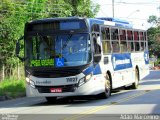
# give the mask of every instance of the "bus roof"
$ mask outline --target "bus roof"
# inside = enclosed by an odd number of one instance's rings
[[[78,20],[82,19],[86,19],[87,18],[79,17],[60,17],[62,18],[58,17],[60,18],[45,18],[37,20],[30,21],[29,23],[32,24],[45,23],[51,22],[54,21],[63,20],[61,21],[66,20],[75,20],[80,19]]]
[[[109,17],[101,17],[96,19],[99,19],[109,21],[116,22],[124,24],[131,24],[127,21],[122,19]]]
[[[65,20],[86,20],[88,21],[90,26],[92,26],[94,24],[106,25],[111,26],[126,28],[133,28],[133,25],[128,22],[129,21],[119,19],[117,18],[105,17],[97,18],[93,18],[77,17],[64,17],[60,18],[47,18],[36,20],[34,20],[27,23],[32,24],[46,23],[55,21],[62,20],[62,21]]]
[[[96,18],[98,19],[106,21],[109,21],[115,23],[115,26],[120,27],[129,28],[133,28],[133,25],[127,21],[122,19],[109,17],[99,17],[101,18]]]

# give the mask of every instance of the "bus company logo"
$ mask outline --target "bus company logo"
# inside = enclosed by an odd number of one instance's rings
[[[115,55],[112,59],[112,63],[114,70],[123,69],[127,66],[125,65],[129,65],[130,67],[131,63],[131,60],[128,58],[122,59],[118,59],[118,56],[116,59]]]
[[[36,81],[36,84],[51,84],[51,81],[47,80],[43,81]]]

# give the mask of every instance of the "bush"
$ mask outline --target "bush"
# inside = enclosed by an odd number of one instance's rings
[[[9,78],[7,79],[6,79],[0,82],[0,96],[6,96],[10,98],[15,98],[25,96],[25,80],[24,79],[20,80],[17,80],[13,78]]]
[[[155,63],[155,66],[159,66],[160,64],[160,59],[159,57]]]

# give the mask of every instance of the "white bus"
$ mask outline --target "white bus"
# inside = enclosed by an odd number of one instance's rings
[[[96,95],[102,98],[108,98],[111,94],[111,90],[121,87],[129,87],[135,89],[138,87],[139,80],[149,74],[149,59],[147,39],[147,34],[145,30],[133,29],[131,25],[128,22],[120,20],[103,18],[88,18],[71,17],[67,18],[53,18],[37,20],[26,23],[25,27],[24,36],[17,41],[16,48],[16,54],[20,59],[24,61],[25,68],[26,82],[27,82],[26,89],[26,94],[28,97],[43,96],[49,101],[57,100],[57,97],[68,96],[73,96]],[[24,43],[24,52],[25,54],[23,58],[19,56],[20,46],[20,42],[23,37]]]

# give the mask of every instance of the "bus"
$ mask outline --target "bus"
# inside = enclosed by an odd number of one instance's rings
[[[120,20],[108,20],[104,18],[93,18],[71,17],[65,18],[48,18],[27,22],[25,25],[24,36],[19,39],[16,44],[16,54],[19,59],[23,61],[25,66],[26,86],[26,95],[29,97],[43,96],[49,101],[55,101],[58,97],[75,96],[87,96],[92,95],[97,96],[100,98],[108,98],[111,94],[112,90],[117,89],[115,88],[125,87],[134,89],[138,88],[139,81],[147,75],[149,74],[149,56],[148,49],[147,32],[144,30],[132,28],[132,25],[127,22],[124,22]],[[24,57],[21,57],[19,53],[22,51],[20,41],[24,41]]]

